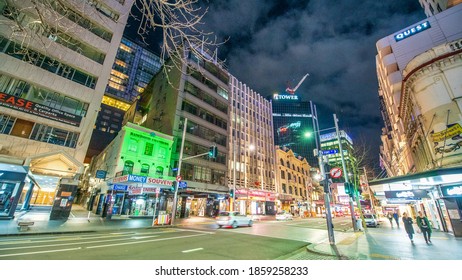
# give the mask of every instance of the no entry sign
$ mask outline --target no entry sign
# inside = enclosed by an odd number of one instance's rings
[[[333,178],[340,178],[342,175],[342,169],[341,169],[337,167],[333,168],[330,171],[330,176]]]

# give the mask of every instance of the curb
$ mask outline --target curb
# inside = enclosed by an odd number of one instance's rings
[[[306,251],[310,252],[311,253],[320,255],[325,256],[335,257],[339,259],[340,260],[349,260],[350,258],[342,254],[337,255],[335,254],[325,252],[317,250],[313,248],[309,248],[316,246],[313,244],[311,244],[306,246]]]

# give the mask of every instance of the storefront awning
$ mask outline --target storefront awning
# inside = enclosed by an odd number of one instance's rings
[[[462,167],[453,167],[451,168],[443,168],[406,175],[370,181],[369,185],[378,198],[385,199],[386,193],[384,192],[404,191],[423,190],[431,190],[437,186],[441,186],[457,184],[462,184]],[[387,196],[391,199],[389,192]]]

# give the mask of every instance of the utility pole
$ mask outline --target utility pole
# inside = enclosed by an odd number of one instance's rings
[[[335,244],[335,238],[333,228],[330,206],[329,180],[324,167],[324,162],[322,152],[320,148],[320,132],[318,119],[317,116],[316,107],[310,100],[311,113],[313,120],[313,128],[315,132],[316,143],[317,155],[321,174],[324,181],[324,198],[326,213],[326,223],[328,232],[328,236],[330,244],[333,245]]]
[[[345,181],[345,184],[348,185],[349,183],[348,173],[346,167],[342,146],[338,125],[338,120],[336,116],[336,114],[333,114],[337,137],[339,144],[339,150],[341,157],[343,172],[344,177]],[[354,231],[357,231],[358,229],[356,224],[354,207],[352,195],[355,195],[355,191],[353,191],[351,196],[350,194],[349,196],[349,200],[350,210],[352,221],[352,223]]]
[[[178,166],[178,170],[177,174],[181,176],[181,168],[183,155],[183,151],[186,133],[188,119],[186,117],[184,123],[183,132],[181,146],[179,159]],[[176,214],[178,195],[179,182],[180,181],[176,180],[175,187],[173,202],[173,207],[172,214],[171,225],[174,225]]]

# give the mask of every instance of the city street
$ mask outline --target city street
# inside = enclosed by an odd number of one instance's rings
[[[290,238],[290,234],[286,234],[286,238],[276,238],[271,236],[271,229],[280,229],[276,232],[283,232],[284,226],[262,223],[249,228],[210,230],[199,230],[176,228],[136,229],[114,232],[56,235],[24,236],[18,236],[2,238],[0,242],[0,259],[43,260],[112,260],[116,259],[137,260],[154,260],[158,259],[167,260],[227,260],[261,260],[276,259],[306,246],[307,242],[301,241],[305,239],[299,234],[294,234],[294,238]],[[208,227],[216,225],[207,224]]]

